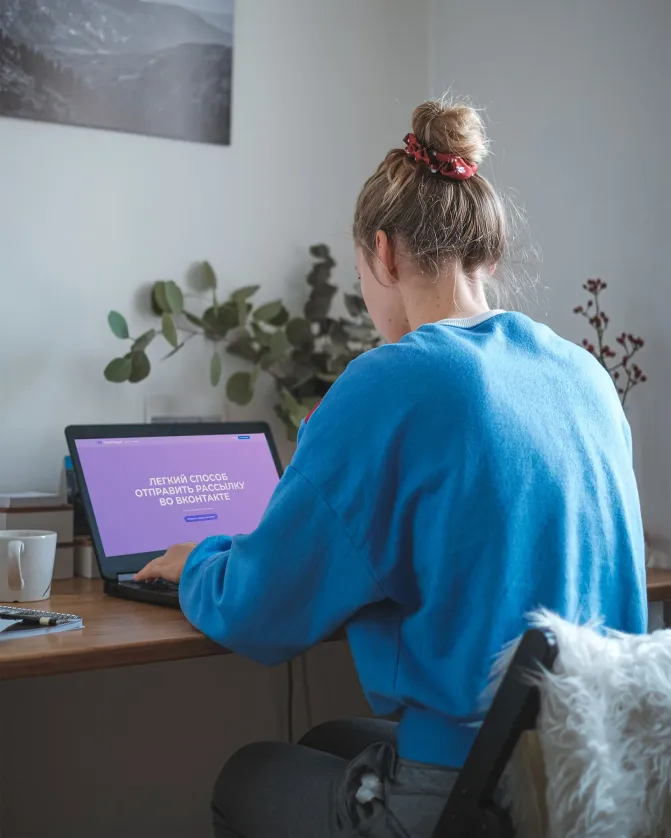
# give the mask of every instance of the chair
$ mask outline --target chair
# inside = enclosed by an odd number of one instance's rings
[[[516,745],[524,732],[535,728],[540,705],[539,691],[529,681],[528,675],[541,669],[551,670],[558,652],[556,639],[551,632],[539,629],[531,629],[524,634],[452,791],[431,838],[514,838],[515,834],[509,816],[495,801],[495,792]]]

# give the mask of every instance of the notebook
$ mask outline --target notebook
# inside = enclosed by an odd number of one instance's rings
[[[0,606],[0,641],[16,638],[33,637],[48,634],[54,634],[84,627],[82,618],[76,615],[62,613],[27,609],[14,606]]]
[[[58,493],[47,493],[39,491],[11,492],[5,491],[0,491],[0,508],[13,511],[18,509],[33,508],[57,507],[65,504],[65,500]]]

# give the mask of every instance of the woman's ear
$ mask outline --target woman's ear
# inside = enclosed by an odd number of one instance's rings
[[[375,242],[376,248],[376,256],[381,267],[388,276],[394,281],[398,280],[397,271],[395,246],[384,230],[377,230]]]

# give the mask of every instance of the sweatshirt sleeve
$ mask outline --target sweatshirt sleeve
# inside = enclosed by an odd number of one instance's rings
[[[205,634],[232,651],[264,664],[272,665],[288,660],[327,637],[364,606],[386,598],[367,563],[357,550],[338,516],[316,486],[296,468],[289,467],[281,481],[258,528],[252,534],[230,538],[221,535],[207,539],[190,554],[180,582],[180,602],[186,618]]]

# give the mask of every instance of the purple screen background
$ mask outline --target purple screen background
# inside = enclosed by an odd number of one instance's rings
[[[112,440],[76,440],[77,448],[106,557],[164,550],[176,543],[199,542],[213,534],[237,535],[252,532],[258,525],[280,479],[264,434],[253,434],[245,439],[234,435],[165,437]],[[150,488],[149,478],[185,475],[210,474],[225,472],[229,482],[244,482],[244,489],[229,492],[230,500],[178,505],[174,495],[174,505],[161,506],[159,496],[136,497],[135,489]],[[192,516],[204,516],[201,520],[185,521]]]

